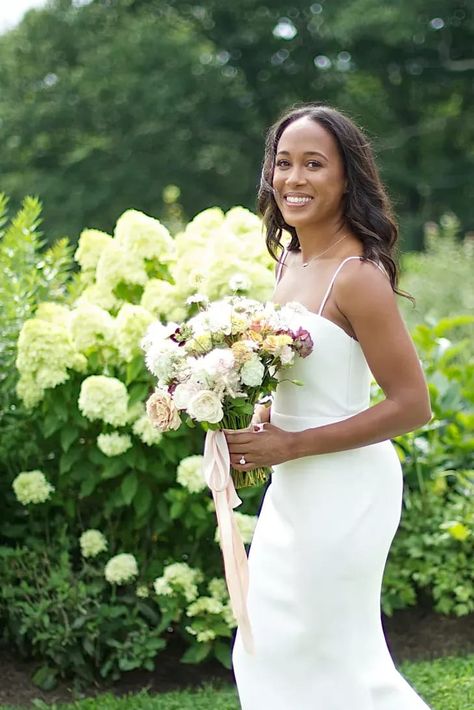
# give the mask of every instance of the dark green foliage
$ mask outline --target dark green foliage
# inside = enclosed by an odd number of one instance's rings
[[[473,107],[472,77],[473,11],[467,0],[427,2],[423,0],[344,0],[316,3],[299,0],[263,4],[258,0],[228,3],[212,0],[196,5],[185,0],[95,0],[81,7],[74,7],[71,0],[57,0],[49,7],[28,13],[22,25],[0,38],[0,137],[2,144],[1,184],[18,201],[25,192],[39,195],[48,205],[45,216],[49,235],[68,234],[75,240],[81,228],[93,225],[108,231],[125,204],[165,219],[169,209],[162,192],[170,183],[181,187],[181,200],[187,219],[214,203],[226,208],[239,203],[254,210],[265,131],[281,111],[296,102],[323,100],[346,112],[367,129],[401,220],[404,248],[422,247],[422,223],[452,208],[465,226],[473,226],[473,204],[468,195],[474,172],[472,121],[467,118]]]

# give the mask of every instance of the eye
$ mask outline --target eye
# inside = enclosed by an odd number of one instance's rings
[[[286,167],[289,163],[289,161],[282,159],[281,159],[276,162],[276,166],[279,167]],[[307,162],[308,167],[310,165],[318,167],[322,167],[322,165],[319,161],[311,160]]]

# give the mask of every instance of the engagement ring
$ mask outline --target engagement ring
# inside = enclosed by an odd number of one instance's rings
[[[246,462],[246,460],[244,456],[243,455],[239,461],[240,464],[245,464]]]

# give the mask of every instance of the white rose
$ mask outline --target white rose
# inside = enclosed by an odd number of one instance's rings
[[[282,365],[288,365],[293,363],[294,359],[294,352],[289,345],[285,345],[281,350],[280,355],[280,357]]]
[[[187,407],[187,411],[190,416],[198,421],[205,421],[211,423],[216,423],[222,420],[223,416],[223,411],[221,402],[218,396],[211,390],[202,390],[193,397]]]
[[[258,358],[253,358],[243,364],[240,375],[243,383],[248,386],[253,387],[260,385],[263,380],[265,370],[264,366]]]
[[[198,387],[188,383],[179,383],[176,387],[173,393],[173,398],[175,405],[178,409],[186,409],[192,397],[199,391]]]

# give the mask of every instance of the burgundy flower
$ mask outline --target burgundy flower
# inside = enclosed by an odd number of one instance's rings
[[[308,356],[312,351],[314,347],[314,343],[309,332],[305,328],[299,327],[296,331],[292,331],[292,335],[294,339],[294,350],[298,353],[300,357],[304,358]]]

